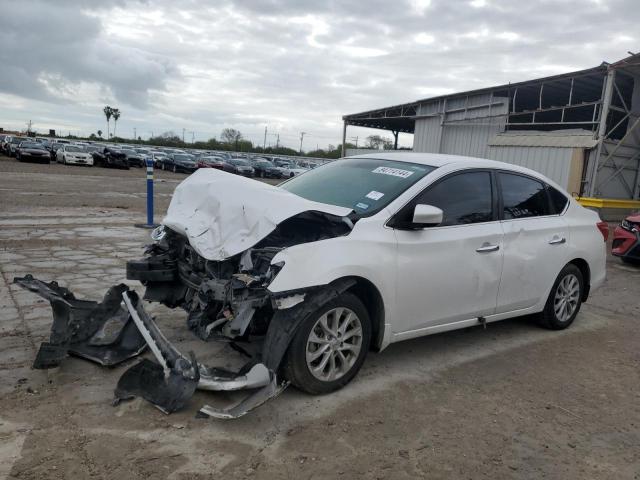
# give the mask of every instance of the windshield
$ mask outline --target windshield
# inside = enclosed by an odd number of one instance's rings
[[[241,166],[249,166],[249,165],[245,160],[237,159],[232,159],[228,162],[234,165]]]
[[[38,149],[43,150],[45,149],[44,146],[38,143],[27,143],[23,142],[20,146],[22,147],[20,148],[31,149]]]
[[[184,154],[178,154],[173,156],[174,160],[183,161],[193,161],[193,159],[190,155]]]
[[[350,208],[359,214],[373,214],[388,204],[424,176],[434,170],[434,167],[420,164],[377,159],[358,158],[352,159],[337,160],[307,172],[284,183],[279,187],[309,200]]]
[[[66,146],[65,149],[66,152],[84,152],[84,148],[79,146]]]

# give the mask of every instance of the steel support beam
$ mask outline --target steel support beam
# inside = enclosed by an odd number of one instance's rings
[[[603,143],[606,137],[607,125],[607,120],[613,92],[615,79],[615,70],[609,70],[605,79],[602,100],[602,106],[600,110],[599,126],[597,135],[598,143],[596,154],[594,158],[594,162],[591,170],[591,174],[589,182],[589,196],[594,197],[596,190],[596,182],[599,162],[602,150]]]
[[[342,146],[341,157],[345,157],[346,153],[346,148],[345,144],[346,140],[347,124],[347,123],[346,119],[343,123],[343,127]]]

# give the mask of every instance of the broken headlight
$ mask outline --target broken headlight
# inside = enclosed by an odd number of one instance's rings
[[[274,264],[271,264],[269,268],[266,273],[266,278],[265,278],[268,284],[269,284],[273,281],[284,265],[285,263],[282,261]]]
[[[638,231],[638,225],[629,221],[630,220],[624,219],[621,223],[621,227],[629,231],[634,232]]]
[[[163,224],[153,229],[150,235],[152,240],[156,242],[158,242],[163,239],[166,235],[166,230]]]

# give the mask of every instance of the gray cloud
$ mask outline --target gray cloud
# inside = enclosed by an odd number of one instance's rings
[[[5,13],[0,18],[0,58],[3,68],[0,78],[0,90],[25,97],[61,103],[60,96],[66,94],[72,96],[78,85],[83,82],[97,84],[109,90],[114,99],[139,108],[147,103],[149,90],[165,88],[167,77],[178,74],[171,59],[130,47],[125,48],[102,37],[103,22],[94,14],[100,11],[109,11],[116,6],[125,7],[125,1],[101,3],[65,0],[61,2],[28,1],[12,2],[11,7],[1,10]]]
[[[575,0],[507,1],[479,0],[333,1],[290,0],[182,1],[157,0],[146,2],[124,0],[104,2],[64,0],[60,2],[23,1],[0,19],[0,62],[0,93],[20,97],[19,107],[6,108],[7,100],[1,102],[7,120],[37,114],[80,130],[93,131],[104,122],[99,107],[106,102],[116,103],[125,112],[117,128],[128,135],[134,127],[145,135],[165,129],[195,131],[197,139],[217,135],[224,126],[235,125],[255,141],[261,141],[264,125],[281,133],[281,141],[295,146],[299,130],[307,131],[310,146],[339,142],[341,115],[444,93],[527,79],[597,65],[603,60],[616,61],[640,43],[637,26],[640,15],[636,0]]]

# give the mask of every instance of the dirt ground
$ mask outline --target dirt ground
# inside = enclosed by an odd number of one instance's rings
[[[108,370],[78,359],[67,359],[59,369],[47,371],[30,370],[37,346],[48,337],[51,313],[47,302],[11,284],[13,277],[31,273],[45,280],[56,279],[82,297],[99,299],[110,285],[123,281],[125,260],[141,256],[149,233],[132,225],[144,221],[145,183],[143,170],[122,171],[70,166],[21,164],[0,156],[0,479],[224,479],[355,478],[542,479],[640,479],[640,270],[609,259],[607,284],[591,297],[570,329],[558,333],[540,329],[530,317],[393,344],[382,353],[371,353],[356,380],[338,393],[315,398],[292,389],[235,422],[194,418],[202,404],[223,405],[238,399],[238,395],[197,392],[186,410],[167,416],[140,399],[112,407],[113,387],[128,365]],[[184,351],[194,350],[199,359],[233,367],[243,360],[230,348],[197,341],[184,328],[185,315],[159,306],[152,309],[165,333]],[[157,216],[166,209],[171,193],[184,174],[157,173]]]

